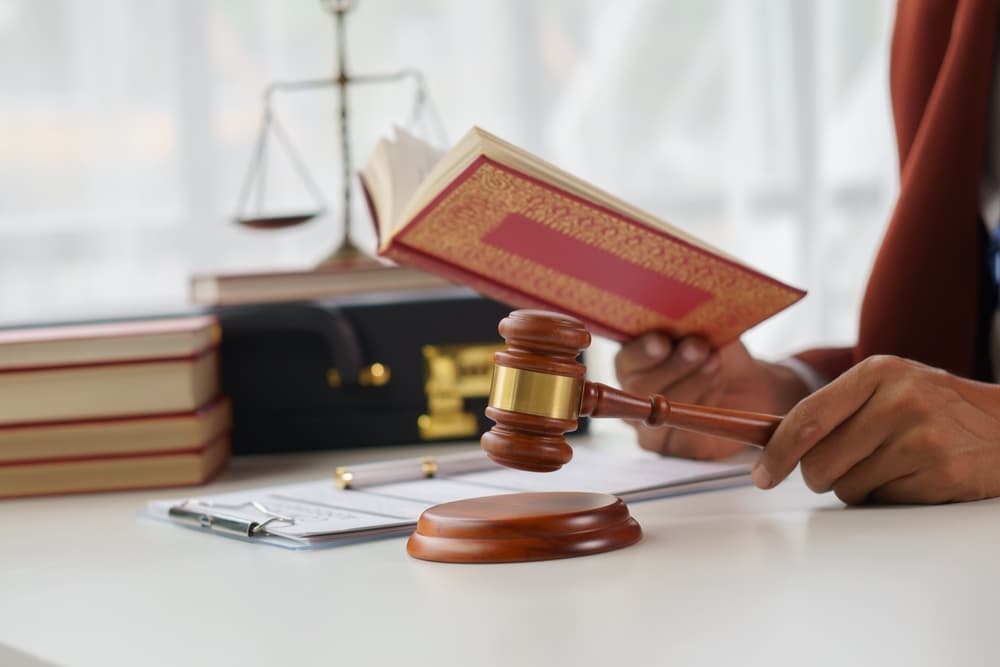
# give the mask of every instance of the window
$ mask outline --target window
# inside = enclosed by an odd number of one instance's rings
[[[361,74],[415,67],[425,74],[432,101],[451,140],[476,123],[721,247],[761,269],[811,291],[808,299],[751,332],[746,340],[757,353],[776,356],[809,344],[852,341],[861,289],[897,188],[888,96],[887,60],[892,7],[888,0],[628,0],[614,3],[570,0],[416,0],[392,3],[359,0],[347,20],[349,70]],[[0,320],[16,322],[99,316],[105,313],[174,311],[185,307],[190,272],[308,266],[337,245],[341,217],[336,205],[340,176],[334,91],[278,95],[276,111],[332,205],[327,215],[297,228],[268,232],[246,230],[231,222],[260,122],[261,92],[270,81],[329,77],[334,69],[334,25],[322,2],[250,0],[96,0],[0,0],[0,298]],[[414,87],[403,83],[351,89],[353,162],[360,163],[378,136],[406,121]],[[274,160],[267,191],[274,205],[295,208],[308,196],[293,171]],[[367,214],[356,196],[353,234],[360,246],[373,247]]]

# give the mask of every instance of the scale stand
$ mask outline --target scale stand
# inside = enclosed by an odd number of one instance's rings
[[[425,108],[439,141],[445,137],[440,120],[429,101],[423,74],[416,69],[404,69],[385,74],[353,75],[347,73],[345,15],[356,5],[356,0],[321,0],[321,4],[335,17],[337,70],[332,78],[271,83],[264,89],[262,122],[255,148],[238,200],[235,220],[240,226],[260,230],[274,230],[300,225],[325,213],[328,206],[320,188],[284,128],[275,115],[273,101],[276,93],[329,88],[337,88],[341,155],[342,189],[342,231],[339,244],[328,257],[320,262],[320,266],[349,263],[366,263],[372,260],[352,242],[350,235],[353,168],[350,157],[350,136],[347,98],[348,86],[355,84],[388,83],[411,79],[415,84],[415,96],[411,114],[411,124],[416,124]],[[287,154],[297,175],[313,200],[314,209],[290,213],[266,213],[265,182],[269,133],[273,134],[279,148]],[[252,199],[255,209],[248,210]]]

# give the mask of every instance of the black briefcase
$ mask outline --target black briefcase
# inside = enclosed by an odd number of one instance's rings
[[[266,304],[217,308],[222,331],[221,366],[223,390],[233,402],[233,454],[263,453],[390,445],[476,438],[493,424],[483,415],[490,387],[493,353],[504,346],[496,327],[512,308],[459,289],[426,293],[382,295],[348,301]]]

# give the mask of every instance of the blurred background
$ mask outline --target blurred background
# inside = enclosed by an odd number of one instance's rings
[[[861,291],[896,192],[896,162],[888,100],[888,44],[894,7],[890,0],[479,0],[358,0],[347,18],[347,66],[355,75],[415,68],[424,74],[431,104],[411,118],[415,87],[410,82],[353,88],[350,95],[353,166],[360,167],[376,140],[400,124],[430,138],[435,114],[449,142],[478,124],[729,252],[769,274],[809,290],[807,299],[747,334],[750,349],[771,359],[809,345],[852,342]],[[244,229],[232,222],[261,121],[261,92],[270,81],[329,77],[334,72],[336,40],[328,3],[309,0],[0,0],[0,320],[4,324],[128,313],[172,312],[185,308],[191,272],[307,267],[324,257],[340,239],[338,132],[335,89],[275,96],[275,111],[331,205],[327,215],[295,228],[267,232]],[[267,195],[291,210],[309,205],[309,195],[289,165],[273,164]],[[356,195],[352,236],[363,249],[375,247],[368,214]]]

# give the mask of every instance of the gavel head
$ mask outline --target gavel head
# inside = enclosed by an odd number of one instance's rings
[[[507,467],[536,472],[556,471],[572,459],[572,451],[564,436],[565,432],[576,430],[584,384],[585,367],[576,360],[580,352],[590,345],[591,336],[580,321],[568,316],[539,310],[517,310],[500,322],[499,331],[508,348],[495,354],[491,393],[485,413],[496,425],[481,437],[481,445],[491,459]]]

